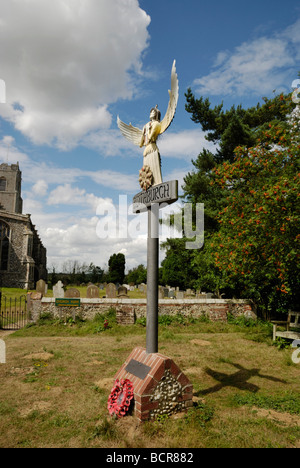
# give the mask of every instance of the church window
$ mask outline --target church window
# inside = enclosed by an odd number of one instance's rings
[[[1,177],[0,180],[0,191],[6,191],[6,184],[7,182],[5,178],[3,177]]]
[[[7,270],[8,268],[9,247],[9,241],[10,231],[9,226],[5,223],[0,221],[0,270]]]

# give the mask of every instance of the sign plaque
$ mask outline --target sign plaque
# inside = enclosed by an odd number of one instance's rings
[[[61,298],[56,298],[55,301],[55,306],[58,307],[80,307],[81,304],[80,299]]]
[[[154,203],[162,204],[162,208],[166,204],[171,204],[178,200],[178,180],[173,180],[154,186],[152,186],[147,190],[139,193],[133,197],[133,213],[137,213],[146,212],[149,207]]]

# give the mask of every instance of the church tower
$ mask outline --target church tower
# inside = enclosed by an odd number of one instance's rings
[[[4,210],[13,213],[22,214],[23,202],[21,196],[21,182],[22,178],[18,163],[10,165],[3,163],[5,164],[0,164],[0,210]]]
[[[47,280],[46,258],[46,250],[42,243],[37,231],[31,220],[31,214],[22,214],[23,206],[23,202],[21,196],[21,186],[22,178],[18,163],[10,165],[3,163],[0,166],[0,287],[31,289],[35,287],[36,282],[42,279]]]

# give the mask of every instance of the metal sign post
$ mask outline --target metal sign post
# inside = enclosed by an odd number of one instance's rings
[[[133,199],[133,212],[138,213],[148,211],[148,227],[147,250],[147,310],[146,333],[146,353],[158,353],[158,290],[159,234],[159,210],[168,205],[173,203],[178,200],[178,180],[163,183],[149,188],[149,189],[138,194]]]
[[[146,353],[158,353],[158,268],[159,246],[159,204],[153,204],[148,210],[148,228],[147,251],[147,310],[146,333]]]
[[[144,147],[143,160],[143,166],[139,173],[139,183],[143,191],[136,195],[133,200],[134,207],[133,212],[137,213],[148,210],[147,272],[147,331],[146,335],[147,347],[147,353],[158,353],[158,266],[159,232],[159,209],[168,204],[175,202],[178,198],[178,181],[164,182],[163,184],[161,170],[161,159],[157,143],[158,137],[164,133],[170,126],[174,118],[177,106],[179,93],[179,86],[176,68],[176,61],[174,60],[171,71],[171,90],[169,90],[169,103],[163,119],[157,105],[150,110],[150,120],[142,129],[135,127],[130,123],[129,125],[121,121],[118,116],[117,123],[120,130],[124,137],[132,143],[140,148]]]

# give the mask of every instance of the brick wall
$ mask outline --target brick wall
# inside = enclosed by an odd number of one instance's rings
[[[137,347],[131,353],[115,376],[115,379],[128,379],[132,382],[134,390],[134,407],[135,415],[141,422],[150,419],[154,419],[159,415],[170,415],[177,412],[186,410],[193,405],[193,386],[189,380],[172,359],[159,353],[155,353],[147,354],[145,348]],[[126,369],[131,361],[136,361],[149,368],[145,377],[139,377]]]

